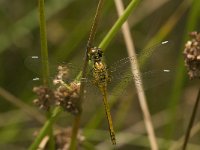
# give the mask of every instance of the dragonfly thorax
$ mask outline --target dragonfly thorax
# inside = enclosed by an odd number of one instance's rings
[[[99,70],[104,71],[106,67],[105,64],[103,64],[100,60],[99,62],[95,62],[94,64],[94,68],[97,70]]]
[[[111,80],[106,67],[105,64],[100,61],[101,62],[95,62],[93,68],[93,82],[96,86],[100,87],[102,86],[106,87],[108,82],[110,82],[110,80]]]

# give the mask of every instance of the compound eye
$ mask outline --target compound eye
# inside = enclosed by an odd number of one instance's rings
[[[98,51],[99,58],[100,57],[102,57],[103,53],[102,51]]]

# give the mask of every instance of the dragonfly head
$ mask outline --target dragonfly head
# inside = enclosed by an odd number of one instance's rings
[[[94,48],[91,48],[89,54],[88,55],[90,60],[94,61],[92,62],[97,62],[101,61],[101,60],[103,53],[101,49],[96,47],[92,47]]]

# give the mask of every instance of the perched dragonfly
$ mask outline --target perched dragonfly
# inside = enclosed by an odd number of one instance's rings
[[[145,52],[137,55],[138,58],[134,57],[126,57],[119,60],[111,65],[107,66],[103,60],[103,53],[101,49],[96,47],[93,47],[88,55],[90,60],[92,63],[89,70],[87,77],[83,78],[79,77],[79,79],[76,78],[81,71],[81,67],[79,67],[70,63],[60,63],[56,65],[51,65],[52,70],[56,70],[56,68],[59,64],[67,67],[69,71],[68,78],[67,76],[64,83],[69,84],[76,79],[78,82],[85,83],[86,87],[94,85],[98,88],[102,95],[107,118],[108,121],[110,134],[113,145],[116,143],[115,134],[114,130],[108,102],[108,94],[114,94],[109,92],[112,86],[120,82],[125,83],[130,83],[131,80],[137,80],[132,74],[131,68],[129,63],[134,61],[139,58],[139,64],[142,65],[144,58],[148,59],[147,66],[152,60],[154,61],[158,58],[162,59],[163,57],[161,53],[165,56],[167,52],[169,52],[171,48],[172,43],[168,41],[163,42],[155,45],[145,50]],[[170,65],[166,66],[165,63],[162,68],[154,70],[150,70],[142,71],[141,75],[144,80],[145,87],[143,88],[147,89],[162,83],[166,81],[171,78],[174,68]],[[28,57],[25,63],[32,70],[36,71],[37,73],[40,65],[40,56],[32,56]],[[41,79],[38,77],[33,78],[34,82],[38,81]],[[158,62],[152,62],[155,64]],[[121,88],[124,88],[122,84]],[[53,75],[52,78],[53,80]]]
[[[101,49],[96,47],[93,47],[88,54],[89,55],[89,59],[91,60],[93,64],[92,71],[93,80],[92,80],[94,85],[97,86],[100,91],[101,91],[103,98],[104,105],[108,122],[109,126],[109,128],[111,139],[113,144],[116,144],[115,134],[113,126],[112,119],[110,112],[110,109],[107,97],[107,83],[111,81],[111,77],[110,77],[106,66],[102,59],[103,53]]]

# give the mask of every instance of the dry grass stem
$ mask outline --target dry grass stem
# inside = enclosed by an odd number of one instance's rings
[[[137,60],[135,58],[134,61],[131,62],[132,73],[134,77],[135,81],[135,84],[139,100],[141,108],[143,113],[144,119],[145,124],[151,146],[151,148],[152,150],[156,150],[158,149],[158,145],[156,139],[154,131],[153,126],[151,119],[151,117],[146,100],[145,94],[143,88],[142,80],[141,78],[139,69]],[[128,22],[125,22],[123,26],[122,25],[122,30],[124,37],[128,53],[129,56],[133,56],[136,58],[135,48],[134,47],[133,40],[132,40],[129,28]],[[122,1],[120,0],[115,0],[115,2],[119,16],[123,13],[124,10]]]

